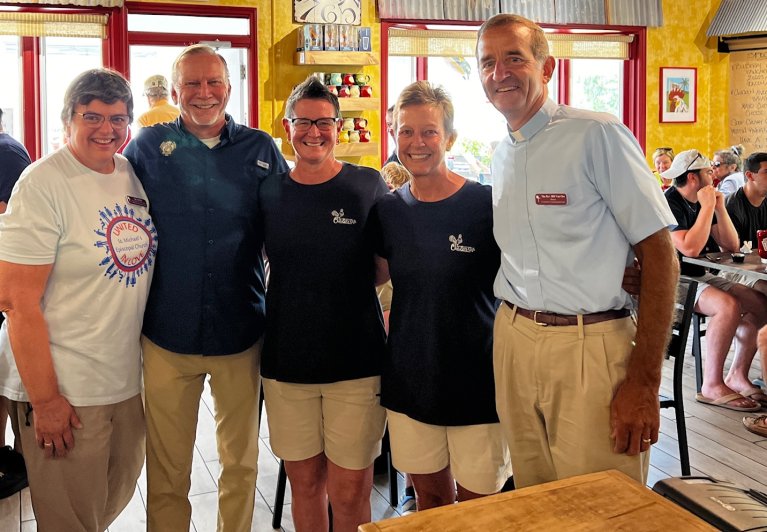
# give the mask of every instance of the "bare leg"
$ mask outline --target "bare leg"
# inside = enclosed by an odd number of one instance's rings
[[[285,461],[286,472],[291,484],[292,496],[291,510],[295,527],[297,532],[322,530],[326,531],[329,527],[328,519],[326,486],[328,473],[327,468],[327,461],[323,452],[309,459],[298,461]]]
[[[360,524],[371,522],[371,515],[370,496],[373,484],[373,464],[362,470],[354,470],[343,468],[328,460],[328,494],[333,512],[333,532],[356,532]]]
[[[416,493],[417,509],[420,511],[435,507],[453,504],[456,500],[456,490],[455,483],[450,470],[449,466],[444,469],[435,473],[427,474],[411,474]]]
[[[725,381],[726,385],[734,391],[742,392],[753,387],[748,376],[751,365],[757,349],[757,335],[758,329],[767,323],[767,298],[764,294],[743,285],[737,285],[730,290],[729,294],[735,297],[739,304],[743,314],[735,336],[737,340],[734,359]]]
[[[736,298],[721,290],[714,287],[708,287],[702,292],[695,309],[711,318],[706,330],[706,357],[702,390],[703,395],[711,399],[716,399],[735,392],[726,385],[723,378],[724,363],[731,344],[741,320],[741,312],[740,305]],[[754,406],[758,404],[749,399],[737,399],[732,402],[733,406],[746,407]]]
[[[486,496],[485,494],[476,493],[468,490],[458,483],[456,483],[457,487],[458,501],[462,502],[465,501],[480,498]]]

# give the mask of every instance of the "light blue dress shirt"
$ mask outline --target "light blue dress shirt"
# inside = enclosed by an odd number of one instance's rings
[[[612,115],[576,109],[547,100],[540,110],[518,131],[510,131],[496,149],[492,164],[494,182],[493,197],[494,234],[502,253],[501,266],[494,285],[495,296],[527,309],[569,314],[584,314],[632,307],[631,297],[621,287],[624,269],[634,258],[632,246],[661,229],[675,226],[676,221],[645,161],[640,146],[629,130]]]

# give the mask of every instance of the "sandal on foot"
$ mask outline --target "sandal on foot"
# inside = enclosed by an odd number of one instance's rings
[[[712,399],[704,396],[702,393],[698,393],[695,397],[697,402],[728,409],[736,411],[749,412],[755,412],[761,410],[761,405],[758,404],[754,406],[745,407],[729,404],[733,401],[747,399],[742,395],[738,393],[734,393],[728,394],[716,399]]]
[[[741,390],[740,394],[757,402],[763,407],[767,407],[767,392],[763,389],[759,387],[753,387],[742,391]]]
[[[743,417],[742,421],[745,428],[751,432],[764,437],[767,437],[767,415],[762,415],[760,416],[749,416]]]

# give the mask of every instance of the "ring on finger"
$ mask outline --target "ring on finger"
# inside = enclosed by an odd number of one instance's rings
[[[53,443],[51,442],[44,442],[44,446],[47,447],[52,447],[53,445]]]
[[[650,444],[653,441],[650,439],[642,439],[642,443]]]

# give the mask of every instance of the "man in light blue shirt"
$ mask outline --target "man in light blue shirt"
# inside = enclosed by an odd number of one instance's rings
[[[658,439],[659,419],[658,393],[663,355],[669,336],[678,267],[668,228],[676,222],[646,165],[638,141],[614,116],[560,106],[549,100],[546,86],[556,66],[541,28],[523,17],[500,14],[488,20],[479,31],[477,53],[480,76],[489,101],[507,118],[509,134],[498,146],[493,159],[494,190],[493,199],[495,237],[502,252],[501,266],[495,283],[495,295],[504,301],[495,319],[494,358],[497,409],[509,443],[517,486],[525,486],[615,467],[644,483],[649,462],[649,448]],[[620,287],[624,269],[636,255],[642,267],[638,328],[630,317],[631,297]]]

